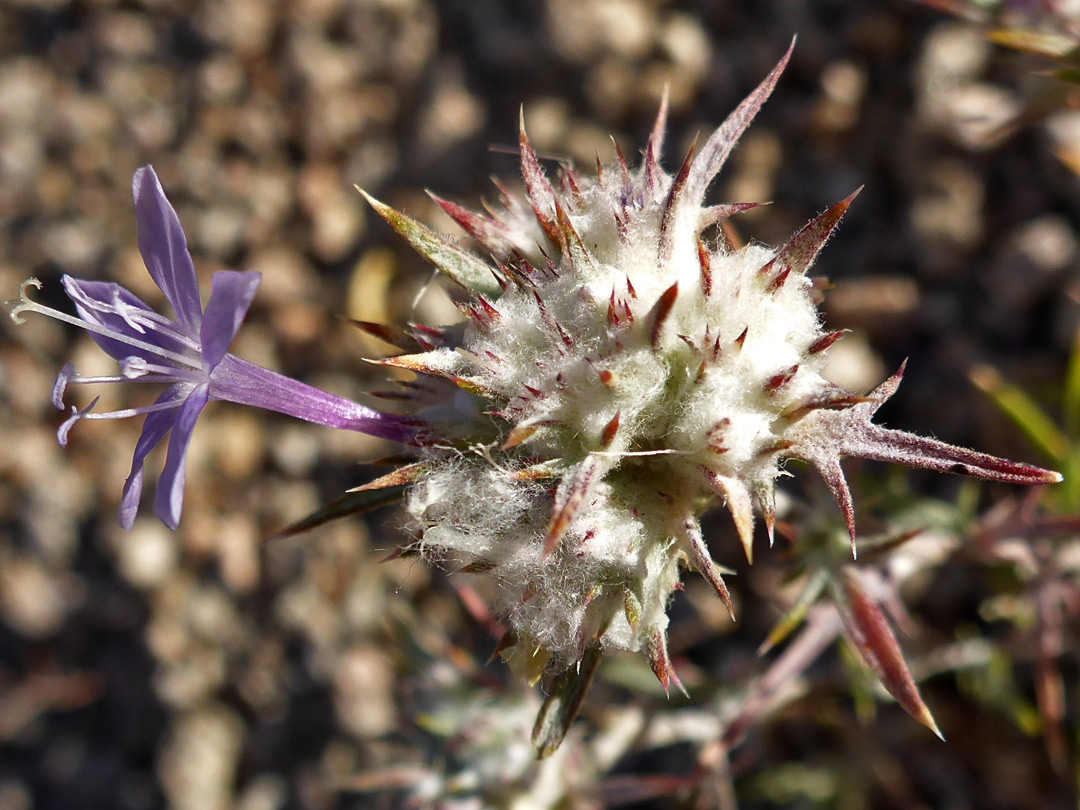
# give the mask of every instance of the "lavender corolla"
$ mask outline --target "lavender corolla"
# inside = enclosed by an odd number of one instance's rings
[[[167,458],[156,488],[155,513],[173,530],[178,526],[181,515],[187,450],[197,419],[210,400],[224,400],[269,409],[328,426],[359,431],[399,441],[412,441],[417,431],[410,420],[384,415],[226,353],[248,311],[261,280],[257,272],[219,271],[211,279],[211,295],[204,311],[201,302],[195,272],[181,225],[152,168],[145,167],[135,172],[133,183],[139,248],[148,271],[174,311],[175,320],[161,315],[119,284],[62,277],[65,291],[76,307],[78,319],[27,299],[26,289],[41,286],[34,278],[24,284],[10,314],[18,323],[24,311],[37,312],[85,328],[101,349],[119,362],[120,375],[93,378],[77,374],[72,364],[65,365],[57,377],[52,402],[63,411],[66,385],[126,382],[161,383],[169,385],[152,405],[104,413],[94,413],[96,398],[81,410],[72,405],[72,414],[58,429],[59,444],[66,445],[69,429],[80,419],[112,419],[146,415],[119,507],[119,522],[126,528],[132,527],[142,492],[145,456],[169,435]]]

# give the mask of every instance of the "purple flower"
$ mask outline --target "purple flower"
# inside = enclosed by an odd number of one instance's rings
[[[91,413],[97,399],[81,410],[73,406],[71,415],[58,430],[58,441],[64,447],[70,428],[80,419],[121,418],[144,414],[145,418],[119,508],[119,522],[126,528],[131,528],[142,493],[144,458],[169,435],[167,458],[156,489],[155,512],[170,528],[176,529],[181,515],[187,451],[197,418],[210,400],[226,400],[284,413],[312,422],[404,442],[416,442],[420,435],[418,421],[382,414],[245,361],[227,353],[255,295],[261,278],[258,272],[219,271],[212,276],[210,301],[202,308],[195,272],[181,225],[151,166],[136,170],[133,181],[139,248],[147,269],[173,309],[175,321],[157,313],[129,291],[115,283],[78,280],[66,275],[62,279],[65,291],[76,307],[78,318],[37,304],[25,298],[26,286],[41,286],[34,278],[25,283],[11,315],[18,322],[22,311],[35,311],[87,329],[98,346],[120,363],[120,375],[94,378],[80,375],[67,363],[57,377],[52,399],[57,408],[64,409],[63,394],[68,383],[152,382],[169,384],[152,405],[106,413]]]

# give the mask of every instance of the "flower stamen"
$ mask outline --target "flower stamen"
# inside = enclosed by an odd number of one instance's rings
[[[25,323],[24,312],[34,312],[122,343],[193,369],[201,370],[201,360],[162,347],[133,337],[93,322],[76,317],[38,303],[29,298],[27,291],[28,286],[41,289],[41,282],[35,278],[29,278],[20,285],[18,301],[11,306],[9,313],[16,324]],[[169,330],[168,337],[179,336],[176,332]]]

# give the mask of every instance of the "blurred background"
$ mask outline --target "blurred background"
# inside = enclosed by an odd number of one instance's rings
[[[629,157],[640,153],[666,84],[672,96],[667,168],[676,168],[695,133],[708,134],[779,59],[794,33],[799,43],[779,87],[712,190],[713,201],[774,201],[732,222],[742,237],[777,245],[815,214],[866,184],[815,269],[832,282],[823,307],[828,326],[854,330],[834,351],[834,377],[856,390],[874,386],[910,357],[905,384],[880,415],[887,424],[1027,461],[1044,462],[968,378],[985,363],[1038,398],[1054,401],[1077,324],[1080,121],[1066,85],[1042,74],[1044,59],[990,43],[977,20],[903,0],[682,0],[281,0],[6,0],[0,6],[0,298],[14,298],[23,278],[43,281],[39,300],[67,310],[60,275],[118,281],[154,305],[162,300],[138,257],[129,183],[136,167],[152,163],[184,226],[202,283],[220,268],[261,271],[264,282],[233,353],[355,399],[386,378],[365,360],[392,351],[342,320],[448,322],[457,316],[424,264],[365,207],[353,184],[446,233],[455,231],[423,191],[472,205],[494,194],[491,175],[515,185],[518,109],[539,152],[590,167],[613,156],[612,135]],[[210,407],[193,436],[182,527],[172,534],[146,509],[129,533],[114,518],[139,426],[136,421],[80,423],[63,451],[54,436],[61,417],[48,401],[56,370],[70,358],[84,374],[109,373],[111,364],[83,334],[36,316],[0,330],[0,810],[469,807],[713,806],[681,780],[769,660],[754,653],[778,615],[766,597],[784,578],[768,552],[733,582],[741,622],[732,626],[703,582],[692,581],[673,607],[672,651],[693,698],[665,700],[644,663],[626,656],[603,666],[580,722],[553,766],[533,766],[528,738],[538,694],[491,661],[493,625],[474,586],[415,562],[379,562],[399,542],[401,519],[392,508],[278,541],[268,536],[381,471],[366,464],[394,447],[222,403]],[[979,703],[952,672],[929,680],[923,691],[950,743],[939,743],[892,704],[868,712],[845,691],[843,657],[828,651],[807,687],[750,730],[725,776],[741,807],[1051,808],[1076,806],[1071,768],[1054,770],[1030,711],[1035,687],[1031,656],[1017,658],[1009,692],[1029,713]],[[994,584],[960,563],[947,563],[912,598],[914,635],[901,641],[916,659],[965,634],[1010,635],[977,611]],[[902,472],[913,497],[956,498],[959,480]],[[739,569],[741,553],[726,518],[711,527],[714,558]],[[1075,738],[1076,677],[1066,677],[1066,736]],[[99,410],[120,406],[132,392],[106,389]],[[821,500],[811,484],[794,484],[793,499]],[[876,521],[874,500],[862,501],[860,527]],[[1009,492],[974,492],[984,508]],[[1033,14],[1053,3],[1014,4]],[[148,489],[162,462],[150,457]]]

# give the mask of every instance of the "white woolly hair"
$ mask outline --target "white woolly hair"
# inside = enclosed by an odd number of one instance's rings
[[[494,266],[373,199],[375,209],[456,284],[465,327],[441,330],[413,325],[402,343],[422,351],[384,361],[428,376],[426,407],[418,409],[422,462],[388,477],[383,485],[407,483],[406,505],[419,552],[493,577],[500,586],[497,607],[530,657],[541,648],[563,663],[581,661],[588,647],[641,649],[665,687],[673,676],[666,652],[666,608],[683,560],[703,574],[731,610],[731,599],[702,536],[698,515],[719,497],[731,512],[744,553],[751,559],[755,501],[771,538],[775,513],[775,482],[787,457],[804,458],[822,475],[842,509],[854,547],[854,513],[839,459],[852,455],[1018,483],[1046,483],[1061,476],[875,425],[870,418],[901,382],[899,373],[866,396],[844,391],[822,378],[823,354],[842,333],[823,331],[807,273],[855,194],[816,216],[781,248],[731,245],[714,226],[746,205],[705,205],[705,191],[780,76],[788,55],[673,176],[659,167],[667,110],[662,107],[639,169],[631,172],[621,155],[589,179],[565,165],[556,191],[521,128],[521,164],[528,205],[504,194],[502,209],[481,214],[435,199],[494,259]]]

